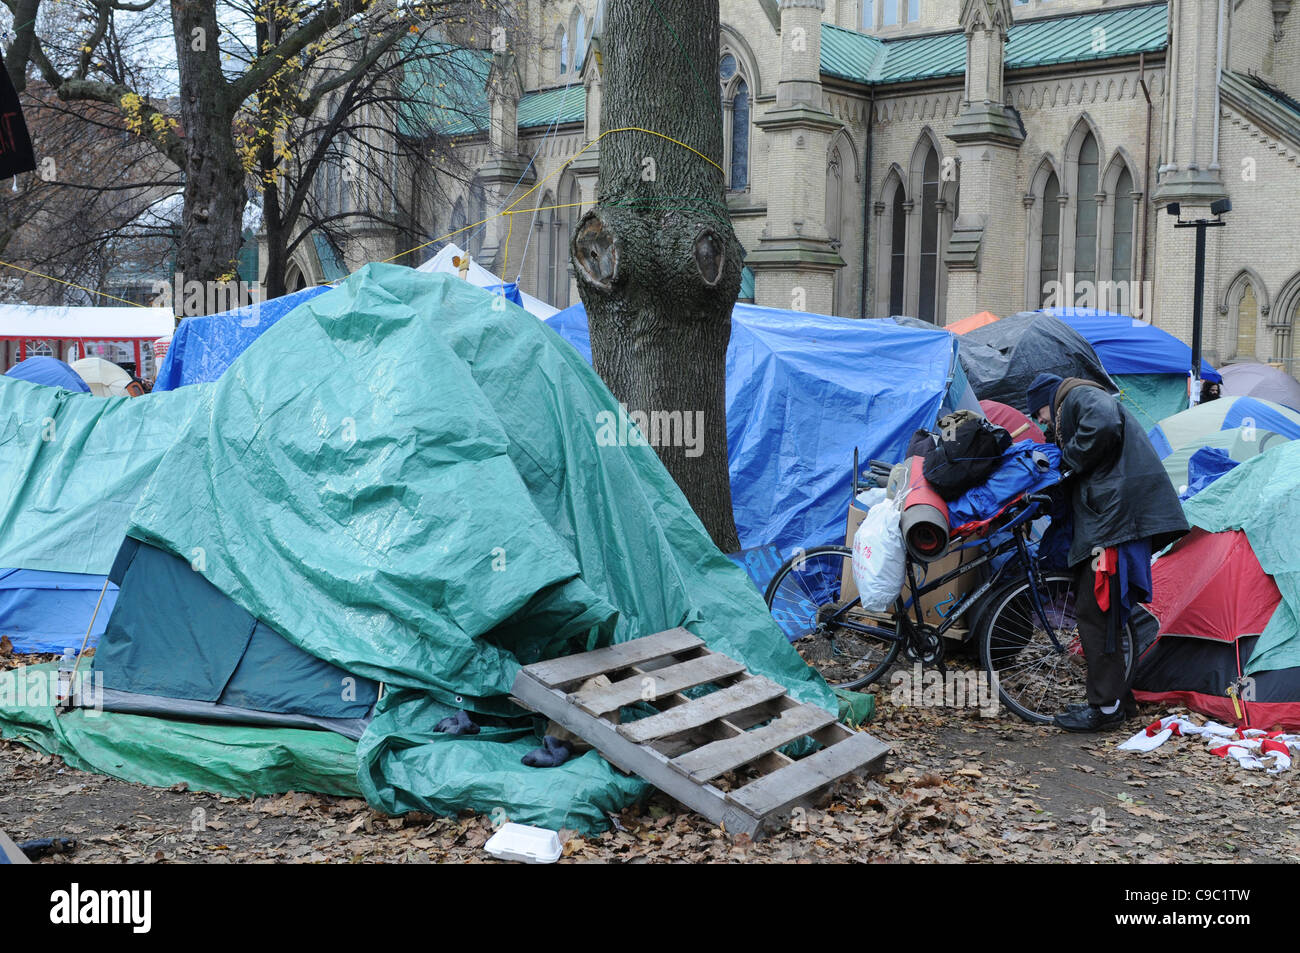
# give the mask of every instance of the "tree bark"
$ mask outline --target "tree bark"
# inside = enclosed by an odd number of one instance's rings
[[[186,280],[215,281],[233,274],[242,240],[243,213],[247,202],[246,174],[236,148],[231,126],[239,103],[230,95],[221,67],[215,4],[198,0],[172,0],[172,18],[178,56],[181,124],[184,130],[185,174],[183,217],[176,266]]]
[[[741,282],[741,252],[726,209],[720,86],[716,77],[719,54],[719,0],[610,0],[602,44],[603,89],[602,131],[635,127],[661,134],[633,131],[612,132],[600,141],[599,202],[579,222],[570,249],[589,320],[594,367],[628,411],[662,415],[656,451],[714,541],[726,553],[740,548],[733,517],[727,456],[725,362],[733,308]],[[670,427],[679,412],[682,422],[703,420],[703,433],[688,443],[684,429]]]

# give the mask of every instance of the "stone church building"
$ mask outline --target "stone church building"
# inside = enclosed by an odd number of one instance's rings
[[[856,317],[905,314],[944,325],[985,309],[999,315],[1070,302],[1130,313],[1191,340],[1195,228],[1175,228],[1175,221],[1215,217],[1208,206],[1224,197],[1232,202],[1221,227],[1207,230],[1204,349],[1211,362],[1263,359],[1300,372],[1300,17],[1282,0],[722,0],[720,62],[695,65],[722,89],[728,208],[747,257],[743,297],[770,306]],[[456,237],[481,264],[559,308],[577,302],[567,243],[582,210],[595,201],[600,128],[602,22],[601,0],[519,0],[515,52],[486,54],[480,114],[460,120],[456,149],[477,173],[473,185],[420,224],[430,238],[492,217],[535,186],[524,215],[499,217]],[[392,255],[391,243],[372,238],[348,249],[348,266]],[[324,277],[315,259],[298,263],[308,281]]]

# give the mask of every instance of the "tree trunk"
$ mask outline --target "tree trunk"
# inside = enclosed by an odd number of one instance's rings
[[[243,213],[247,202],[246,175],[235,145],[232,127],[236,103],[232,103],[221,68],[215,5],[197,0],[172,0],[173,24],[178,55],[181,123],[184,134],[185,165],[184,208],[176,265],[185,280],[214,281],[233,275],[242,243]],[[204,294],[205,301],[216,297]]]
[[[741,282],[741,252],[726,209],[720,88],[716,77],[719,54],[719,0],[659,0],[651,6],[636,0],[610,0],[602,44],[603,83],[602,131],[638,127],[661,135],[637,131],[615,132],[600,140],[599,203],[582,218],[570,246],[580,292],[588,314],[594,367],[629,412],[642,412],[651,432],[645,433],[714,541],[725,553],[738,549],[727,462],[725,357],[731,329],[731,313]],[[687,429],[702,419],[702,433]]]
[[[287,266],[287,254],[288,232],[283,219],[283,210],[280,203],[280,183],[276,183],[265,186],[262,223],[265,235],[267,255],[267,264],[263,287],[265,300],[276,298],[286,294],[285,277]],[[272,152],[272,146],[263,148],[264,153]],[[264,155],[263,168],[268,168]]]

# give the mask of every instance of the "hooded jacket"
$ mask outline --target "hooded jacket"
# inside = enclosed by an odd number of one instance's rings
[[[1150,539],[1154,553],[1190,531],[1178,496],[1156,452],[1135,417],[1103,389],[1089,381],[1070,377],[1060,385],[1054,399],[1054,420],[1057,440],[1062,452],[1063,468],[1072,471],[1071,499],[1074,533],[1067,561],[1073,568],[1099,550],[1138,539]]]

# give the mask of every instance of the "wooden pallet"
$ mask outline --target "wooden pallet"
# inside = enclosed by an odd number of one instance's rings
[[[878,770],[889,748],[866,733],[851,731],[819,706],[795,702],[780,685],[747,672],[741,663],[707,648],[702,640],[682,627],[593,651],[524,666],[512,687],[515,698],[592,744],[612,764],[645,780],[732,833],[759,837],[798,806],[812,806],[840,778],[866,770]],[[800,738],[811,738],[823,747],[796,761],[777,750]],[[657,713],[621,725],[620,710],[645,702]],[[712,782],[740,768],[747,774],[727,791]],[[695,699],[682,693],[701,686],[717,686],[717,690]]]

